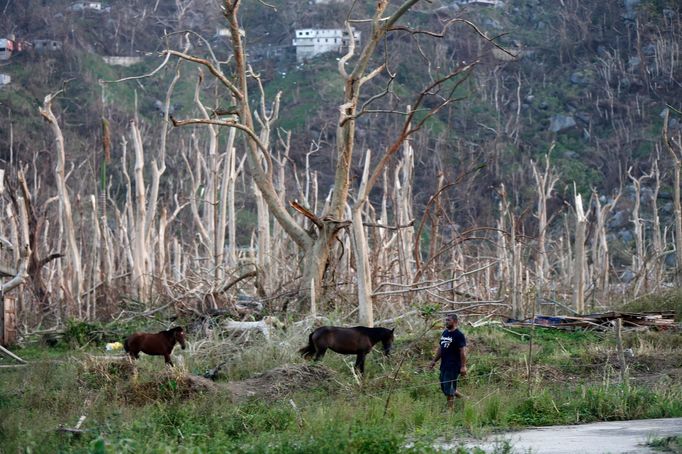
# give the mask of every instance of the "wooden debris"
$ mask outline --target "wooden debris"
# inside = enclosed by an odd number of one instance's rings
[[[585,329],[608,330],[612,329],[615,325],[617,320],[622,320],[622,324],[623,328],[637,329],[653,329],[662,330],[675,329],[677,325],[675,321],[675,311],[669,311],[633,313],[612,311],[607,313],[593,314],[582,316],[549,316],[537,315],[533,319],[519,320],[508,320],[505,325],[509,327],[534,326],[559,329]]]
[[[79,436],[85,433],[86,431],[87,430],[80,429],[81,425],[82,425],[86,418],[86,415],[82,415],[74,428],[69,428],[62,426],[61,424],[57,430],[57,432],[65,433],[69,433],[74,435]]]

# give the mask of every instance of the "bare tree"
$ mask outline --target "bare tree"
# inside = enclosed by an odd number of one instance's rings
[[[213,55],[208,59],[197,57],[184,52],[168,50],[166,54],[197,63],[206,67],[228,91],[235,104],[238,118],[229,120],[198,118],[173,121],[176,126],[195,124],[219,125],[239,129],[246,139],[247,164],[254,182],[270,212],[288,235],[301,249],[303,257],[303,273],[300,288],[305,295],[314,283],[315,295],[322,295],[322,285],[330,253],[340,230],[351,223],[343,220],[349,196],[351,163],[355,144],[355,128],[358,117],[366,113],[366,104],[360,105],[364,87],[370,80],[387,71],[385,62],[370,70],[377,48],[391,30],[414,31],[395,25],[418,0],[406,0],[391,13],[387,13],[390,1],[380,0],[369,23],[371,28],[370,38],[356,54],[355,41],[351,38],[348,51],[339,61],[338,69],[344,81],[344,95],[340,106],[336,134],[336,162],[333,193],[329,202],[320,216],[299,204],[292,205],[312,222],[316,230],[308,231],[287,211],[285,202],[276,189],[273,179],[273,166],[270,151],[263,139],[263,131],[268,129],[262,122],[260,132],[256,128],[253,111],[249,101],[249,79],[256,77],[246,60],[239,18],[240,0],[223,0],[222,5],[230,30],[233,59],[231,68],[233,77],[227,76],[222,64]],[[414,127],[409,126],[423,98],[460,74],[468,72],[473,65],[469,64],[455,69],[444,77],[435,81],[418,96],[414,106],[405,113],[407,118],[397,138],[385,152],[367,181],[367,192],[371,189],[383,170],[407,138],[422,127],[426,118]],[[436,113],[451,101],[450,97],[444,95],[437,108],[427,110],[427,118]],[[308,298],[303,298],[301,309],[306,312]],[[350,23],[346,23],[349,35],[353,36]],[[357,55],[351,68],[347,70],[350,60]],[[365,196],[359,198],[360,206],[364,202]],[[431,36],[443,36],[432,32]]]
[[[57,119],[52,111],[52,102],[62,91],[47,95],[44,100],[43,106],[39,108],[41,115],[50,125],[54,135],[57,160],[55,171],[55,178],[58,190],[60,211],[61,215],[60,221],[62,222],[66,236],[68,264],[71,272],[66,274],[72,276],[72,280],[65,277],[64,287],[69,291],[68,298],[77,305],[78,316],[81,317],[81,296],[84,282],[80,251],[76,239],[76,230],[73,218],[69,192],[66,183],[65,161],[66,162],[64,138]]]
[[[531,164],[536,183],[538,195],[537,213],[538,223],[538,240],[537,263],[537,268],[536,272],[538,281],[538,287],[541,293],[544,289],[545,281],[548,276],[548,267],[546,247],[546,239],[548,223],[547,216],[547,201],[550,197],[554,186],[558,180],[558,176],[556,176],[550,166],[549,152],[545,157],[545,167],[544,171],[541,175],[536,164],[531,159]]]
[[[680,193],[680,176],[682,164],[682,142],[679,135],[676,139],[670,137],[669,130],[669,110],[666,110],[665,115],[663,129],[663,141],[672,158],[674,166],[673,170],[674,174],[674,201],[675,233],[675,244],[677,263],[676,279],[679,286],[682,282],[682,205]]]
[[[573,272],[573,305],[575,309],[579,314],[583,314],[585,310],[584,291],[585,293],[585,249],[587,218],[587,214],[583,208],[582,197],[577,191],[574,184],[575,214],[576,219],[575,230]]]

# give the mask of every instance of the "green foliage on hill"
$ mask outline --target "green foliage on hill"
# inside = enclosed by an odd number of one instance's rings
[[[410,27],[440,31],[445,20],[457,17],[473,21],[485,34],[520,57],[514,61],[501,60],[495,48],[462,23],[448,27],[442,39],[433,40],[401,31],[393,32],[371,65],[379,65],[386,56],[389,70],[396,75],[389,94],[372,105],[379,110],[403,111],[431,81],[465,62],[479,62],[468,79],[452,94],[457,100],[429,121],[416,139],[418,156],[415,183],[417,200],[425,200],[434,190],[431,169],[439,168],[451,182],[462,169],[481,162],[489,166],[477,176],[479,192],[465,197],[469,208],[488,205],[492,188],[504,181],[509,191],[522,194],[521,206],[533,201],[528,159],[538,160],[555,144],[551,158],[561,177],[557,190],[569,194],[574,180],[580,192],[587,193],[594,187],[607,194],[619,186],[624,170],[633,165],[636,173],[647,171],[661,134],[661,112],[667,103],[678,107],[682,94],[678,81],[681,63],[674,53],[681,34],[679,1],[653,0],[629,3],[589,1],[543,2],[535,0],[509,0],[500,9],[475,5],[457,9],[444,1],[419,6],[401,22]],[[46,93],[57,91],[68,80],[57,107],[64,119],[64,128],[73,161],[91,160],[99,146],[101,116],[111,120],[114,137],[125,135],[137,101],[138,113],[150,132],[158,132],[160,116],[153,103],[163,98],[176,69],[173,63],[150,78],[101,86],[99,81],[149,73],[161,62],[157,53],[167,45],[180,49],[184,44],[181,34],[162,39],[163,32],[184,27],[206,36],[220,59],[230,59],[229,42],[214,36],[217,28],[226,26],[214,2],[199,1],[180,18],[174,5],[164,3],[155,10],[139,2],[109,1],[110,13],[65,13],[68,2],[23,2],[0,20],[0,34],[15,33],[18,39],[50,38],[64,41],[64,52],[40,55],[33,52],[19,54],[1,69],[13,77],[12,86],[0,89],[0,122],[13,124],[13,158],[29,162],[38,150],[50,150],[50,139],[36,111]],[[262,58],[261,50],[269,46],[290,46],[296,27],[341,27],[349,6],[343,2],[314,6],[286,0],[279,0],[270,8],[257,2],[243,5],[242,16],[246,44],[254,70],[263,81],[268,102],[282,91],[281,113],[277,126],[292,131],[292,160],[300,163],[312,140],[323,142],[325,151],[315,157],[323,189],[331,184],[334,134],[344,85],[336,69],[339,55],[327,54],[298,65],[291,48],[279,57]],[[396,136],[402,116],[369,114],[358,119],[357,149],[383,150]],[[192,117],[197,111],[192,100],[197,74],[195,65],[184,62],[172,102],[178,108],[175,117]],[[206,73],[201,98],[210,107],[230,105],[230,98]],[[107,66],[100,57],[104,55],[145,55],[144,63],[128,68]],[[363,100],[382,92],[390,81],[385,72],[367,85]],[[557,116],[570,117],[575,124],[553,133],[549,128]],[[0,134],[0,159],[9,160],[10,134]],[[168,178],[181,175],[185,164],[181,159],[170,162]],[[422,108],[432,108],[447,89],[426,97]],[[358,17],[371,11],[372,2],[354,2]],[[205,45],[194,39],[192,53],[206,55]],[[366,41],[371,31],[364,23],[358,25]],[[255,83],[249,88],[254,104],[259,100]],[[485,224],[492,213],[481,212],[478,224]],[[181,142],[188,132],[175,131],[172,135]],[[145,140],[156,144],[158,134]],[[52,17],[46,26],[39,18]]]

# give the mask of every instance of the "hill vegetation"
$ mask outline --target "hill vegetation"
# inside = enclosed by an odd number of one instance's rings
[[[510,61],[466,27],[453,24],[437,47],[418,50],[424,39],[405,33],[394,35],[389,61],[397,74],[391,107],[409,104],[410,98],[449,60],[480,61],[475,72],[457,95],[461,99],[429,122],[429,132],[418,137],[417,203],[422,205],[435,188],[428,174],[443,171],[451,181],[460,171],[485,162],[487,168],[477,176],[474,197],[461,197],[468,189],[455,189],[456,208],[466,211],[465,223],[488,224],[493,215],[492,188],[503,181],[522,207],[533,199],[529,159],[537,160],[549,152],[561,178],[557,191],[567,198],[566,188],[575,181],[583,194],[593,187],[606,195],[619,188],[630,165],[639,173],[649,172],[652,156],[666,157],[659,148],[663,109],[682,98],[678,77],[679,63],[680,9],[676,1],[599,2],[515,0],[496,8],[474,5],[459,7],[457,2],[435,2],[421,6],[407,16],[407,25],[437,30],[450,16],[470,20],[518,57]],[[36,107],[45,95],[69,81],[59,103],[65,122],[64,130],[75,161],[94,159],[100,138],[100,117],[111,120],[115,138],[120,135],[135,112],[135,91],[138,111],[150,128],[158,127],[159,118],[153,102],[162,99],[174,71],[166,70],[149,79],[131,83],[99,85],[99,81],[146,73],[159,63],[156,53],[168,45],[181,48],[182,33],[163,39],[164,34],[188,29],[207,37],[218,55],[229,56],[227,41],[216,37],[216,30],[227,26],[213,2],[197,0],[172,2],[109,1],[107,12],[68,12],[69,1],[6,2],[0,22],[0,33],[24,40],[47,38],[63,41],[63,52],[41,55],[31,52],[18,55],[2,68],[15,82],[0,92],[2,123],[13,127],[13,133],[0,136],[1,159],[9,162],[11,148],[16,161],[31,162],[37,152],[50,148],[37,132],[42,129]],[[293,132],[291,158],[301,166],[311,142],[333,143],[336,106],[342,91],[335,55],[323,56],[304,64],[297,64],[290,50],[275,58],[263,57],[266,47],[290,46],[295,27],[342,27],[346,2],[313,5],[278,0],[268,9],[259,4],[245,4],[242,13],[248,51],[271,99],[277,91],[283,91],[282,112],[278,126]],[[391,139],[391,120],[375,114],[360,123],[358,148],[382,149]],[[192,113],[193,70],[184,66],[182,84],[175,89],[173,103],[184,113]],[[108,67],[100,57],[110,55],[145,56],[145,62],[132,68]],[[331,184],[331,154],[322,152],[312,156],[312,164],[319,168],[322,188]],[[372,89],[379,91],[385,80],[378,79]],[[169,171],[180,172],[180,162]],[[430,64],[431,72],[421,70]]]

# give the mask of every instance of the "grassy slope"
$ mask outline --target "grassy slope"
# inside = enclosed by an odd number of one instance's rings
[[[530,396],[526,377],[527,337],[494,328],[464,329],[471,342],[470,375],[460,386],[467,398],[459,402],[455,414],[444,412],[444,400],[437,386],[437,373],[423,370],[439,332],[436,328],[423,337],[413,334],[399,336],[395,357],[386,361],[374,352],[368,361],[368,377],[363,387],[358,385],[349,371],[351,360],[331,353],[322,362],[337,372],[331,387],[321,385],[317,391],[302,393],[292,389],[292,394],[273,401],[252,400],[241,404],[231,404],[228,394],[188,395],[174,379],[154,380],[155,373],[161,366],[160,358],[143,358],[137,375],[130,378],[117,373],[117,369],[89,369],[83,350],[32,348],[18,352],[36,363],[28,369],[3,370],[0,391],[0,444],[4,452],[13,453],[29,448],[35,452],[393,452],[412,442],[416,451],[425,452],[435,438],[461,439],[500,428],[653,417],[682,416],[682,385],[674,378],[682,365],[682,334],[670,333],[627,334],[626,342],[636,353],[631,363],[632,385],[628,388],[617,384],[613,340],[610,336],[537,330],[535,337],[535,365]],[[249,350],[233,355],[224,380],[237,380],[285,363],[300,362],[295,352],[303,337],[284,333],[271,345],[254,344]],[[218,349],[212,353],[187,356],[187,369],[199,374],[225,352]],[[93,431],[78,439],[55,433],[59,423],[72,427],[83,413],[88,415],[84,428]],[[399,371],[385,418],[384,409],[396,368],[402,358],[406,359]],[[291,407],[290,396],[301,413]]]

